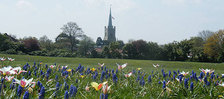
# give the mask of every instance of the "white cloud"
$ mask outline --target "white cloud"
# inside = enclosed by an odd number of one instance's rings
[[[19,0],[16,4],[17,7],[21,9],[34,9],[33,5],[29,2],[25,0]]]

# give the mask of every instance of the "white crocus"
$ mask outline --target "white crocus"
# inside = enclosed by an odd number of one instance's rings
[[[104,84],[102,88],[103,93],[106,94],[110,91],[111,84],[109,87],[108,84]]]
[[[69,67],[67,65],[66,66],[62,66],[61,69]]]
[[[220,84],[218,85],[224,87],[224,83],[222,83]]]
[[[85,88],[86,91],[89,91],[90,86],[89,88],[88,84]]]
[[[205,69],[201,68],[203,69],[198,69],[200,70],[206,74],[207,73],[211,73],[215,71],[211,69]]]
[[[10,61],[14,61],[16,59],[10,58],[8,57],[9,62]]]
[[[179,74],[184,76],[189,74],[189,72],[185,72],[184,71],[180,72],[181,73]]]
[[[100,64],[100,63],[97,64],[101,67],[105,66],[104,65],[104,63]]]
[[[1,59],[0,57],[0,61],[5,61],[6,60],[3,56]]]
[[[128,63],[126,63],[122,65],[120,65],[116,63],[118,67],[119,71],[120,70],[126,67]]]
[[[129,74],[125,74],[125,77],[130,77],[132,74],[132,72],[127,73]]]
[[[16,68],[12,68],[11,72],[17,74],[19,74],[23,72],[28,72],[21,69],[23,68],[19,67],[14,67]]]
[[[14,76],[7,76],[5,77],[6,81],[10,82],[11,81],[14,79]]]
[[[55,65],[50,65],[50,69],[51,67],[52,69],[56,67]]]
[[[154,65],[154,64],[152,65],[156,68],[160,66],[159,64]]]
[[[16,83],[20,85],[22,88],[23,86],[23,88],[33,84],[34,84],[36,83],[31,81],[33,81],[33,78],[29,79],[30,80],[24,79],[19,80],[15,78],[14,77],[15,81],[14,83]]]
[[[6,66],[8,67],[4,67],[0,69],[1,74],[6,75],[6,74],[10,74],[10,70],[13,68],[10,66]]]

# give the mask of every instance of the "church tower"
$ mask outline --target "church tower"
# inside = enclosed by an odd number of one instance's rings
[[[105,26],[105,33],[104,40],[108,41],[109,42],[115,42],[116,40],[115,34],[116,28],[116,27],[112,25],[112,20],[111,9],[110,7],[109,21],[108,26]]]

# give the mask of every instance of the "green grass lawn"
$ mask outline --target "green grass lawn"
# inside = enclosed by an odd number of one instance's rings
[[[153,64],[158,64],[162,67],[159,67],[165,69],[165,71],[169,71],[169,70],[173,71],[174,70],[187,71],[191,72],[193,70],[197,72],[199,72],[199,68],[202,68],[215,69],[216,74],[217,73],[224,73],[224,64],[222,63],[211,63],[193,62],[188,62],[170,61],[165,61],[147,60],[140,60],[122,59],[109,59],[91,58],[74,58],[56,57],[50,57],[38,56],[20,55],[12,55],[0,54],[0,57],[8,57],[15,58],[16,60],[13,64],[9,64],[11,65],[22,66],[27,63],[33,63],[34,61],[38,62],[42,61],[45,65],[46,64],[50,65],[56,63],[62,65],[74,66],[76,67],[79,65],[77,64],[82,64],[83,66],[92,67],[98,67],[97,63],[105,63],[106,66],[109,66],[109,68],[117,68],[116,63],[120,64],[127,63],[129,63],[128,64],[127,68],[131,71],[132,69],[141,68],[145,71],[147,72],[151,71],[155,69],[152,65]]]

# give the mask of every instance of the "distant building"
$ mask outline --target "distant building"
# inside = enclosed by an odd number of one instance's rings
[[[98,37],[96,43],[97,47],[100,48],[104,45],[104,43],[101,37]]]
[[[105,45],[109,45],[109,43],[117,41],[116,40],[116,35],[115,37],[116,27],[112,25],[112,18],[113,18],[111,14],[111,7],[110,10],[109,19],[108,26],[105,26],[105,31],[104,35],[105,33],[103,41],[101,37],[99,37],[97,38],[96,43],[97,47],[100,48],[101,48]]]
[[[111,10],[110,8],[109,21],[107,28],[105,25],[105,33],[104,40],[110,42],[115,42],[116,40],[115,34],[116,30],[116,27],[112,25],[112,19]]]

